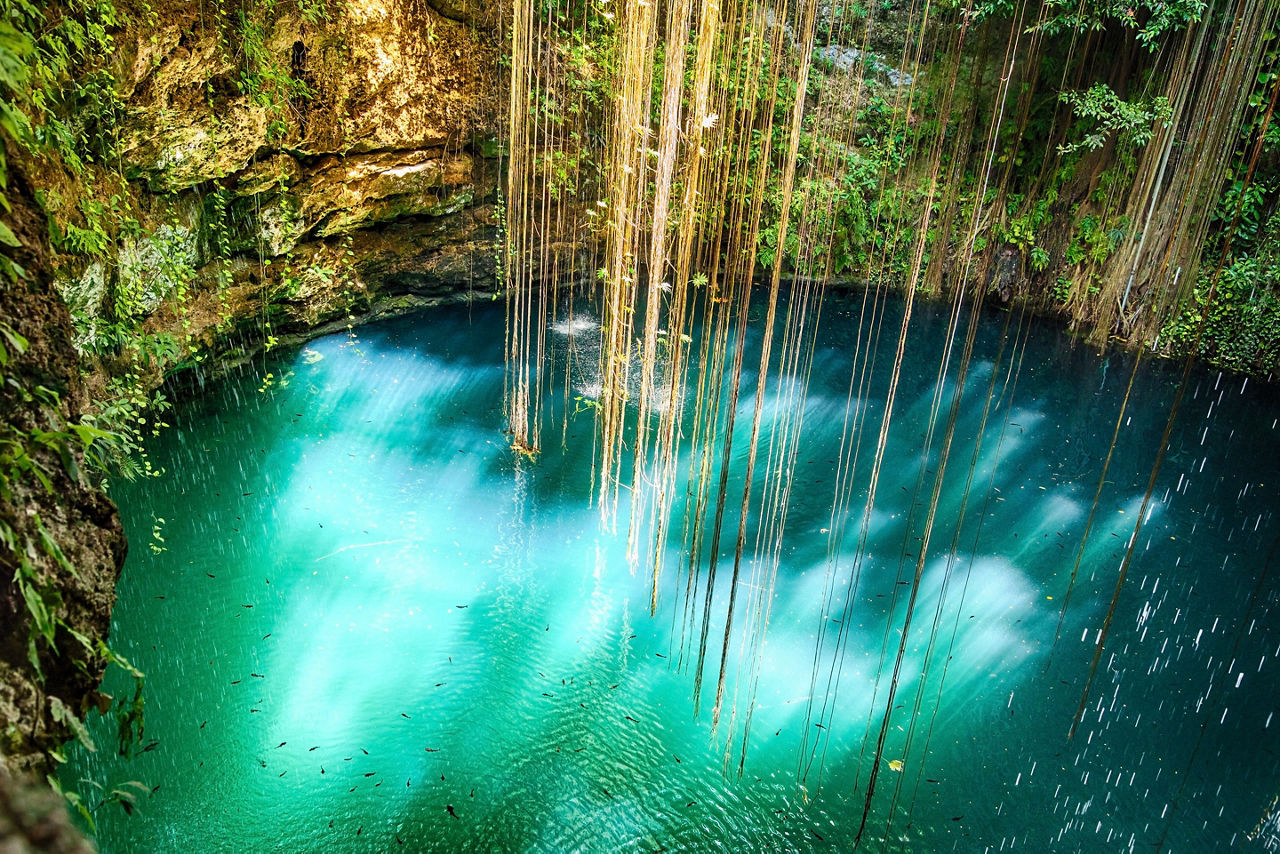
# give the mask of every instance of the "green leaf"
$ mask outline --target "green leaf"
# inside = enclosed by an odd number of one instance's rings
[[[0,243],[12,247],[19,247],[23,244],[15,235],[8,225],[0,220]]]
[[[30,582],[24,578],[18,580],[18,585],[29,612],[33,620],[35,629],[52,646],[55,633],[56,627],[51,618],[48,607],[40,593]]]
[[[72,732],[77,740],[91,752],[96,752],[96,746],[83,722],[80,718],[57,697],[50,695],[49,700],[50,710],[54,720],[65,724]]]
[[[75,578],[80,578],[78,573],[58,544],[53,538],[37,513],[35,519],[42,547],[47,554],[54,559],[57,564]]]

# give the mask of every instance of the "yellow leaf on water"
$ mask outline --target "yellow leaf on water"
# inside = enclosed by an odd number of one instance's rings
[[[902,771],[903,767],[902,761],[898,760],[890,760],[889,765],[890,769],[898,772]]]

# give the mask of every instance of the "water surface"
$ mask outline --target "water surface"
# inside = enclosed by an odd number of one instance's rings
[[[913,576],[915,553],[944,425],[923,459],[946,314],[918,310],[862,559],[857,558],[858,523],[886,393],[891,344],[882,344],[875,379],[848,402],[860,296],[830,299],[804,402],[805,426],[759,674],[743,775],[725,740],[743,727],[751,685],[731,680],[724,719],[713,734],[708,696],[695,716],[679,555],[669,554],[657,616],[649,617],[649,578],[627,564],[625,534],[605,531],[591,502],[593,412],[579,401],[594,372],[590,323],[559,324],[548,339],[569,362],[569,393],[549,392],[543,455],[532,461],[508,450],[503,432],[502,308],[443,308],[316,340],[214,385],[181,407],[149,453],[164,477],[116,487],[131,544],[113,619],[112,644],[146,673],[145,731],[130,760],[115,754],[113,716],[90,722],[98,752],[74,748],[61,777],[93,806],[102,851],[472,851],[849,850],[860,825]],[[1277,539],[1277,399],[1273,388],[1210,372],[1193,375],[1076,736],[1067,739],[1178,382],[1174,366],[1144,364],[1130,398],[1056,649],[1057,623],[1132,364],[1124,355],[1101,356],[1042,327],[1011,370],[1014,330],[988,317],[976,345],[888,725],[863,845],[881,851],[1133,851],[1276,850],[1278,585],[1270,564]],[[867,414],[845,540],[831,545],[833,486],[846,412]],[[727,580],[715,596],[708,681],[714,686]],[[139,781],[132,816],[103,794]],[[778,420],[777,382],[767,392],[764,436]],[[732,644],[731,671],[750,673],[751,650]],[[739,467],[754,399],[740,400]],[[130,680],[113,671],[105,690],[126,697]]]

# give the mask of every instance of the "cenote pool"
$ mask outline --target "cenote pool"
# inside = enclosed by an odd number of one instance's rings
[[[649,616],[650,573],[628,565],[625,520],[610,533],[592,502],[593,411],[582,403],[596,369],[590,316],[556,322],[546,333],[563,369],[547,400],[542,454],[532,460],[510,451],[505,433],[502,305],[441,308],[329,336],[245,368],[179,407],[149,453],[163,477],[113,485],[132,544],[113,619],[112,644],[146,674],[145,730],[130,759],[117,754],[114,713],[90,722],[96,753],[72,744],[60,781],[87,801],[103,852],[851,850],[869,805],[861,848],[873,851],[1145,851],[1280,850],[1277,583],[1280,404],[1272,387],[1206,371],[1192,376],[1076,734],[1068,738],[1178,383],[1178,365],[1141,365],[1083,551],[1081,542],[1133,364],[1037,327],[1022,354],[999,314],[980,329],[907,639],[901,636],[915,565],[914,551],[939,445],[922,458],[947,317],[917,306],[862,560],[854,562],[871,449],[854,464],[847,526],[831,518],[847,412],[860,411],[873,438],[883,415],[889,361],[848,405],[861,295],[828,297],[804,404],[805,422],[775,584],[743,572],[740,595],[773,595],[760,654],[735,641],[724,713],[713,732],[711,710],[728,580],[716,592],[703,700],[695,714],[685,574],[675,551],[667,556],[656,615]],[[128,699],[133,680],[113,668],[104,690]],[[739,405],[744,431],[755,403],[749,375]],[[900,644],[905,652],[888,718],[885,709]],[[1059,634],[1059,616],[1078,553],[1081,564]],[[740,776],[738,745],[750,709],[750,735]],[[766,437],[777,402],[771,384],[763,412]],[[882,736],[875,796],[865,795]],[[111,791],[137,796],[130,816]]]

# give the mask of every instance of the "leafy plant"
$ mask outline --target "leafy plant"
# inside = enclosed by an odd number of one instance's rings
[[[1135,146],[1144,145],[1153,137],[1157,123],[1168,123],[1172,115],[1172,109],[1166,96],[1157,96],[1148,100],[1126,100],[1119,97],[1109,85],[1096,83],[1086,91],[1066,90],[1059,94],[1060,100],[1069,105],[1077,118],[1085,120],[1090,128],[1080,140],[1058,147],[1059,154],[1066,155],[1082,150],[1095,150],[1100,148],[1113,136]]]

